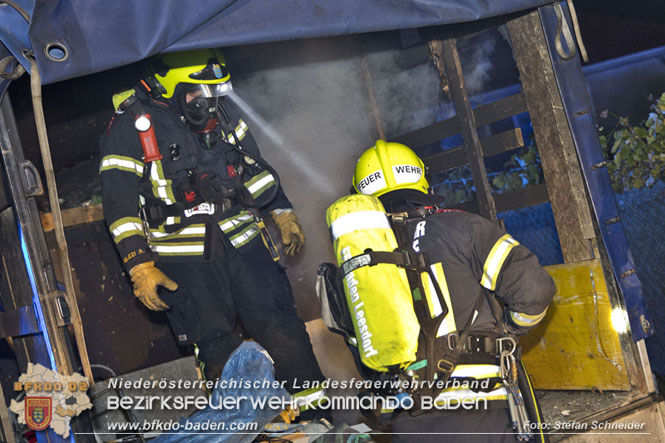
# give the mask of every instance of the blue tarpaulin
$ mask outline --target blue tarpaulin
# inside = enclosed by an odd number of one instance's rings
[[[44,84],[89,74],[135,62],[157,53],[209,47],[221,47],[305,38],[330,36],[460,23],[502,15],[551,3],[551,0],[340,0],[332,2],[325,0],[201,0],[194,2],[183,0],[151,0],[115,2],[103,0],[13,0],[0,3],[0,60],[11,53],[29,72],[29,64],[23,55],[25,51],[33,51]],[[27,20],[10,3],[24,9]],[[4,92],[7,81],[0,82],[0,92]],[[61,58],[65,50],[66,58],[57,61],[48,57]]]
[[[154,441],[160,443],[203,442],[207,443],[236,442],[251,442],[266,424],[280,413],[283,408],[271,409],[270,398],[284,399],[286,403],[290,397],[288,393],[279,383],[275,382],[273,362],[265,350],[255,342],[245,342],[233,352],[225,366],[219,383],[212,393],[210,400],[211,405],[187,418],[180,421],[178,432],[163,434]],[[236,404],[235,402],[223,403],[225,398],[243,399]],[[247,429],[242,432],[224,432],[224,429]],[[257,424],[255,430],[250,426]]]

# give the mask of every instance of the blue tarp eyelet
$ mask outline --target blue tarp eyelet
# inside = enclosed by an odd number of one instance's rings
[[[51,42],[46,45],[44,50],[47,58],[53,61],[61,62],[67,59],[69,55],[68,51],[65,45],[59,42]]]

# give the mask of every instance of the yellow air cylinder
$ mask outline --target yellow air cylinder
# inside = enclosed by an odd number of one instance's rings
[[[419,331],[419,324],[413,308],[413,301],[405,270],[393,264],[382,263],[377,265],[360,267],[347,274],[343,280],[343,284],[348,307],[352,318],[361,360],[368,367],[377,371],[386,371],[389,366],[397,365],[405,367],[416,359]],[[368,248],[374,251],[394,251],[398,246],[396,239],[382,205],[378,198],[368,195],[356,194],[343,197],[328,207],[326,215],[338,265],[355,256],[363,254]]]

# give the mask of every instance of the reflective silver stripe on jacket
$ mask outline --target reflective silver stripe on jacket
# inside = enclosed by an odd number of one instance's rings
[[[117,243],[130,236],[135,235],[145,236],[141,219],[137,217],[123,217],[110,225],[109,229],[112,234],[114,241]]]
[[[226,140],[231,144],[236,144],[236,141],[242,141],[248,131],[248,127],[244,121],[240,118],[239,122],[234,131],[234,133],[230,133],[226,134]]]
[[[496,285],[499,274],[504,262],[508,255],[515,246],[520,244],[508,234],[504,234],[495,244],[486,258],[483,269],[483,275],[480,283],[484,287],[492,291],[496,290]]]
[[[259,230],[255,223],[246,228],[236,235],[230,236],[229,240],[234,247],[238,248],[246,244],[259,234]]]
[[[226,234],[230,233],[240,226],[254,220],[254,216],[245,210],[243,210],[238,214],[230,217],[223,220],[218,223],[222,231]]]
[[[245,183],[243,184],[249,191],[252,198],[256,199],[267,190],[276,184],[274,176],[267,171],[263,171],[263,172],[257,175]]]
[[[161,161],[155,161],[151,163],[150,170],[150,178],[153,188],[153,195],[163,201],[167,205],[171,205],[175,203],[175,199],[171,185],[172,181],[165,178],[162,167]]]
[[[518,312],[510,311],[509,312],[511,320],[518,326],[527,327],[535,326],[537,324],[545,317],[547,312],[547,308],[540,313],[532,315]]]
[[[425,292],[426,299],[432,318],[439,316],[443,311],[442,307],[438,298],[434,284],[438,284],[443,296],[445,302],[448,308],[448,312],[441,323],[437,332],[437,338],[456,331],[456,326],[452,303],[442,263],[437,263],[430,266],[435,278],[436,282],[432,281],[428,273],[421,273],[421,278]]]
[[[255,217],[248,210],[243,210],[236,215],[226,218],[218,223],[222,231],[227,237],[231,243],[235,248],[239,248],[248,243],[260,233],[259,229],[256,223]]]
[[[151,238],[156,239],[170,239],[192,237],[204,237],[206,232],[206,228],[204,224],[193,224],[195,225],[190,225],[178,231],[171,233],[167,233],[160,230],[152,229],[150,230],[150,234]]]
[[[183,243],[154,243],[151,245],[151,249],[158,254],[167,256],[178,255],[201,255],[204,251],[204,246],[203,242],[197,243],[194,242],[190,243],[181,242]]]
[[[143,176],[144,163],[129,156],[109,155],[104,157],[103,157],[100,163],[100,174],[105,171],[113,169],[134,173],[139,177]]]

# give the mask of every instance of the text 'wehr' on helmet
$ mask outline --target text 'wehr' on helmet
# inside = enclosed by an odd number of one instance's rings
[[[405,145],[398,143],[387,142],[383,140],[377,140],[376,144],[364,152],[357,161],[353,178],[353,186],[358,193],[369,195],[377,197],[392,191],[404,189],[415,190],[427,194],[429,190],[429,185],[425,176],[425,165],[415,152]]]

